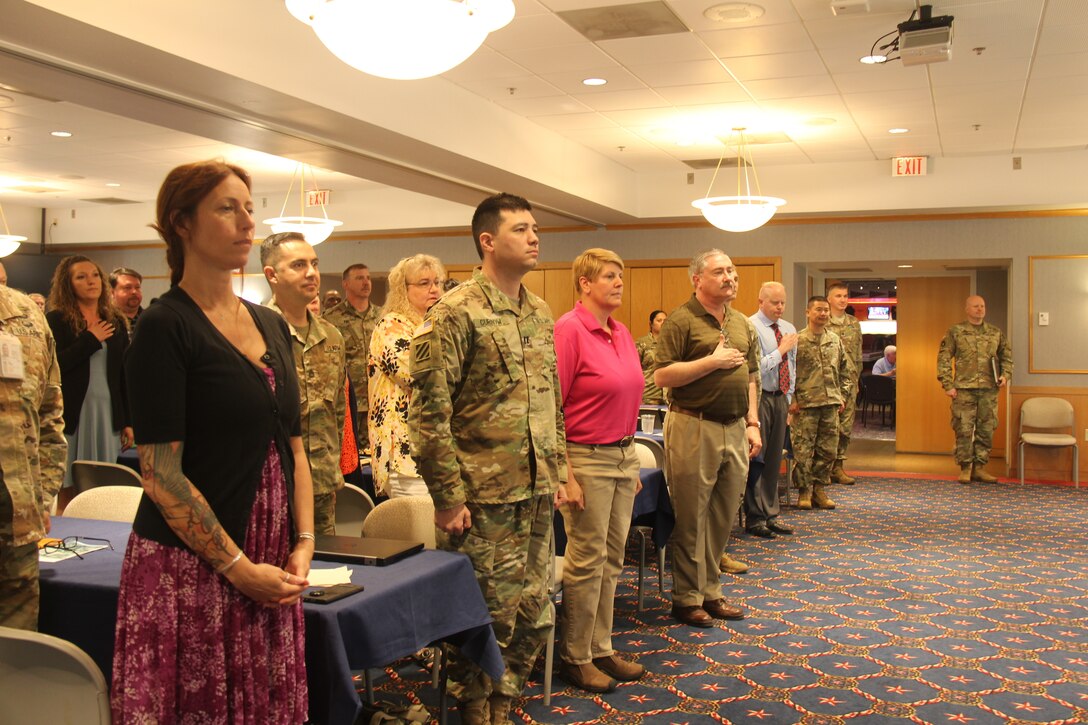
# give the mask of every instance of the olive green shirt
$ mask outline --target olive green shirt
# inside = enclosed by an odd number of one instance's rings
[[[996,368],[997,377],[1005,376],[1006,380],[1011,380],[1013,368],[1012,349],[1004,333],[998,328],[985,322],[977,326],[965,321],[954,325],[949,329],[940,346],[937,361],[937,376],[944,390],[959,389],[992,389],[998,387],[994,373]]]
[[[343,487],[344,480],[340,467],[340,459],[347,406],[345,392],[345,350],[341,334],[332,324],[307,310],[308,326],[300,330],[288,321],[301,400],[300,412],[302,441],[309,462],[315,495],[329,494]],[[282,311],[273,299],[266,306],[282,315]]]
[[[647,405],[662,404],[665,398],[664,393],[656,384],[654,380],[654,374],[656,367],[656,349],[657,341],[652,334],[648,334],[636,340],[636,347],[639,357],[644,379],[644,386],[642,403]]]
[[[839,336],[828,327],[818,336],[808,326],[799,332],[796,350],[796,383],[793,401],[802,409],[830,405],[842,405],[854,391],[855,369]]]
[[[761,348],[755,328],[744,314],[727,307],[723,323],[719,325],[717,318],[706,310],[693,293],[689,301],[670,314],[663,325],[659,334],[656,351],[656,367],[660,369],[677,362],[688,362],[706,357],[714,351],[724,333],[727,345],[740,351],[745,356],[745,363],[730,370],[717,369],[686,385],[670,389],[671,402],[680,407],[724,419],[747,415],[749,408],[749,380],[752,373],[758,374]]]
[[[431,309],[412,339],[410,366],[413,388],[409,409],[409,425],[413,457],[438,509],[447,509],[468,501],[480,504],[511,503],[554,492],[566,478],[565,434],[554,344],[554,322],[547,303],[521,286],[518,300],[510,299],[477,268],[471,278],[446,294]]]
[[[383,314],[382,308],[370,304],[365,312],[360,312],[346,299],[325,313],[323,318],[334,325],[342,334],[347,364],[347,373],[351,380],[357,403],[357,407],[360,412],[369,411],[368,398],[368,367],[370,342],[377,324]]]
[[[45,536],[45,512],[62,485],[67,457],[67,443],[63,433],[64,425],[59,366],[55,355],[55,341],[43,314],[29,296],[0,285],[0,334],[19,341],[24,372],[22,380],[0,377],[0,485],[6,489],[11,501],[13,517],[0,523],[0,547],[29,545]]]
[[[863,335],[860,323],[854,315],[845,314],[840,318],[830,317],[827,329],[837,334],[841,341],[847,356],[852,366],[855,381],[863,368]]]

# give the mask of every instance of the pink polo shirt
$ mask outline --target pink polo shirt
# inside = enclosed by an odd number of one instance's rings
[[[567,438],[569,442],[585,444],[602,444],[613,443],[635,432],[644,381],[639,358],[632,336],[624,325],[608,317],[608,330],[603,329],[589,310],[579,300],[573,310],[563,315],[555,324],[555,343]]]

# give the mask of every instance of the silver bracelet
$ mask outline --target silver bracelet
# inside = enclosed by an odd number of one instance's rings
[[[217,570],[217,574],[225,574],[240,561],[243,555],[243,551],[239,550],[232,560]]]
[[[314,534],[310,532],[302,532],[297,535],[297,540],[300,541],[305,539],[312,541],[316,543],[316,538]]]

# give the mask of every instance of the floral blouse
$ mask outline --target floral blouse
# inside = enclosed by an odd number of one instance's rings
[[[398,313],[389,312],[378,322],[370,343],[368,366],[368,389],[369,409],[368,422],[372,469],[376,490],[387,495],[389,474],[393,472],[414,477],[419,475],[410,454],[408,419],[411,380],[409,369],[411,339],[418,324]]]

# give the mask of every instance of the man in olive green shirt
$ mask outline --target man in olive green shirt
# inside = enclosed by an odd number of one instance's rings
[[[960,467],[959,482],[977,481],[991,483],[998,480],[984,470],[992,447],[994,431],[997,425],[997,391],[1006,385],[1012,376],[1013,362],[1011,346],[1003,332],[998,328],[985,322],[986,306],[983,297],[974,295],[968,298],[965,305],[967,320],[951,327],[940,345],[937,363],[937,377],[947,395],[951,398],[952,426],[956,436],[955,460]]]
[[[345,294],[343,302],[325,312],[324,319],[332,323],[343,335],[347,365],[347,371],[357,403],[358,416],[354,428],[360,454],[369,454],[367,415],[369,410],[368,399],[368,366],[370,342],[375,328],[382,315],[382,309],[371,304],[372,283],[368,266],[359,262],[346,268],[343,273],[342,286]]]
[[[342,336],[332,324],[313,314],[306,306],[317,297],[320,285],[317,254],[301,234],[294,232],[272,234],[262,242],[260,252],[263,271],[274,296],[266,305],[281,314],[287,322],[292,336],[292,345],[301,398],[301,430],[313,482],[315,533],[335,535],[335,495],[345,482],[340,468],[340,456],[346,410],[345,385],[345,356]]]
[[[675,509],[673,617],[690,626],[710,627],[716,619],[741,619],[744,611],[724,603],[717,557],[724,551],[745,487],[750,457],[757,454],[761,448],[758,414],[760,343],[750,320],[730,306],[738,291],[738,270],[724,252],[715,249],[695,255],[689,268],[694,289],[692,299],[669,315],[660,332],[656,353],[655,381],[659,387],[671,389],[671,406],[665,422],[666,470]]]
[[[853,393],[845,402],[839,415],[837,455],[830,476],[831,482],[850,485],[857,481],[844,472],[844,464],[851,439],[856,410],[858,384],[862,367],[862,332],[860,324],[856,317],[847,313],[849,293],[847,285],[843,283],[833,283],[828,289],[827,298],[831,314],[828,329],[836,333],[842,342],[853,371],[851,385]]]

